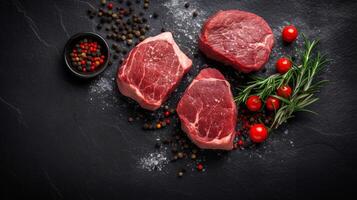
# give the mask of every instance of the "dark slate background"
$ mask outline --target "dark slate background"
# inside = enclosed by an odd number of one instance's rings
[[[114,80],[109,83],[114,89],[99,95],[91,90],[101,78],[88,81],[81,81],[71,76],[65,68],[62,58],[63,47],[69,36],[81,31],[96,31],[93,22],[86,17],[86,10],[98,2],[81,0],[48,1],[43,0],[25,1],[0,1],[0,22],[1,26],[0,53],[0,199],[26,199],[33,197],[40,199],[291,199],[333,197],[341,198],[354,191],[354,182],[356,177],[357,137],[356,125],[357,99],[356,81],[357,73],[357,36],[357,1],[307,0],[276,0],[272,1],[246,0],[242,1],[224,0],[206,0],[190,1],[199,14],[195,22],[200,22],[219,9],[240,9],[253,12],[265,18],[277,34],[284,24],[292,22],[310,38],[321,38],[321,44],[319,48],[333,60],[322,77],[331,81],[319,94],[320,101],[311,107],[320,115],[299,114],[260,147],[243,151],[235,151],[219,158],[214,157],[207,161],[207,171],[203,173],[191,172],[190,165],[184,178],[178,179],[175,175],[177,168],[187,163],[168,164],[162,171],[149,172],[139,166],[138,159],[154,150],[155,139],[169,134],[170,128],[154,132],[144,132],[139,121],[130,126],[126,119],[138,110],[137,106],[120,95],[116,90]],[[193,40],[186,36],[175,20],[175,13],[163,4],[172,5],[169,1],[152,1],[149,12],[158,11],[160,18],[148,20],[154,29],[148,34],[155,35],[163,27],[173,32],[179,45],[191,57],[197,50]],[[171,98],[169,104],[174,106],[180,94],[206,61],[200,54],[194,61],[194,68]],[[268,72],[272,72],[274,60],[283,52],[290,52],[292,47],[283,47],[277,35],[276,53],[267,65]],[[101,76],[107,80],[115,77],[116,63]],[[197,27],[186,30],[190,34],[197,32]],[[216,66],[226,73],[231,73],[226,67]],[[182,8],[185,1],[178,1]]]

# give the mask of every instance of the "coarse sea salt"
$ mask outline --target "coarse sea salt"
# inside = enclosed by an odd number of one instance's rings
[[[145,156],[139,159],[139,164],[140,168],[144,169],[148,171],[162,171],[164,167],[168,164],[169,161],[166,154],[166,151],[161,151],[159,152],[155,152],[146,154]]]
[[[94,103],[98,106],[103,110],[104,110],[109,107],[113,107],[116,103],[118,100],[116,95],[115,94],[115,71],[113,67],[111,69],[107,69],[107,71],[99,78],[91,83],[89,87],[88,92],[89,102]]]
[[[95,81],[94,84],[90,85],[90,93],[103,94],[113,90],[112,80],[109,79],[105,77],[101,77],[101,78]]]
[[[173,21],[168,21],[167,24],[173,30],[175,38],[185,41],[182,45],[187,49],[188,53],[192,55],[197,49],[197,37],[202,25],[207,17],[207,13],[204,9],[200,8],[196,1],[173,0],[169,0],[163,4],[168,10],[169,15]],[[187,9],[183,5],[189,1],[190,5]],[[193,12],[196,12],[198,14],[197,17],[193,17]]]

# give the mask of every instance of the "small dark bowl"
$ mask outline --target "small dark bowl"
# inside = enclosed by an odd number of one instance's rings
[[[98,34],[90,32],[85,32],[81,33],[78,33],[71,37],[66,44],[64,50],[64,56],[65,62],[69,70],[74,74],[82,78],[92,78],[98,75],[104,71],[107,68],[110,56],[109,46],[108,45],[106,41]],[[104,63],[97,69],[92,72],[84,72],[80,71],[74,66],[72,64],[70,55],[71,51],[76,44],[83,39],[91,39],[94,41],[98,42],[98,43],[101,47],[102,55],[106,56]]]

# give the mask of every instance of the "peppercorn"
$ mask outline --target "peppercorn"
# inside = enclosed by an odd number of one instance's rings
[[[148,9],[149,5],[148,3],[144,3],[144,9]]]
[[[191,159],[194,160],[197,158],[196,154],[192,153],[194,154],[191,154]]]
[[[184,7],[187,8],[191,5],[187,2],[187,3],[184,4]]]
[[[178,172],[178,177],[181,177],[185,174],[181,171]]]
[[[145,40],[145,36],[140,36],[139,39],[141,41]]]
[[[104,6],[106,4],[106,0],[101,0],[100,3]]]
[[[196,11],[193,12],[193,17],[197,17],[198,16],[198,12]]]
[[[159,123],[157,123],[156,126],[157,129],[160,129],[161,128],[161,124]]]
[[[204,168],[204,166],[200,163],[199,162],[196,166],[196,167],[198,171],[202,171]]]
[[[134,43],[133,42],[132,39],[128,39],[127,41],[127,45],[130,46]]]
[[[169,111],[165,111],[164,114],[165,117],[167,117],[171,114],[170,113]]]
[[[152,16],[154,17],[152,18],[156,18],[154,19],[158,18],[158,15],[155,11]]]
[[[149,129],[150,125],[147,123],[146,122],[143,126],[144,129]]]
[[[107,6],[107,8],[111,10],[113,8],[113,4],[111,3],[110,2]]]
[[[177,154],[178,158],[183,158],[184,156],[183,152],[178,152]]]
[[[140,31],[135,31],[134,34],[136,38],[137,36],[137,38],[141,36],[141,35]]]
[[[162,123],[161,121],[162,127],[164,127],[166,126],[166,122],[164,120]]]

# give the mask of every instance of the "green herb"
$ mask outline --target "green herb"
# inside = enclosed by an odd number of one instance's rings
[[[284,74],[274,74],[268,77],[263,77],[251,76],[251,81],[248,82],[246,86],[239,88],[239,94],[234,100],[239,104],[245,102],[250,95],[258,95],[263,100],[270,96],[274,96],[283,102],[283,105],[275,113],[271,128],[276,128],[289,119],[293,117],[295,112],[302,111],[316,113],[305,108],[319,99],[315,95],[319,90],[323,84],[327,82],[327,80],[315,81],[316,76],[324,67],[328,61],[325,56],[320,53],[321,52],[313,53],[318,43],[316,40],[310,41],[304,37],[305,43],[304,50],[301,54],[301,64],[294,63],[293,68]],[[291,86],[293,90],[292,96],[288,99],[275,95],[276,89],[285,84]]]

